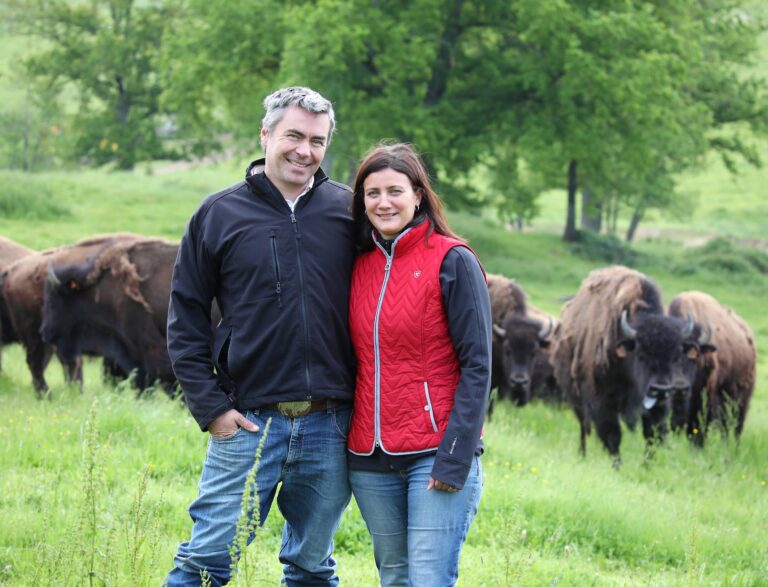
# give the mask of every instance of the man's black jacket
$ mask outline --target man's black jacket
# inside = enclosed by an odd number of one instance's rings
[[[168,348],[174,371],[180,383],[189,408],[202,430],[228,409],[247,410],[278,401],[337,398],[352,401],[354,386],[354,362],[348,329],[349,284],[354,252],[350,189],[329,179],[320,169],[315,175],[313,188],[299,199],[294,212],[263,172],[252,174],[251,169],[263,162],[253,162],[243,182],[206,198],[192,217],[182,239],[173,274],[168,320]],[[212,338],[209,309],[215,297],[223,317]]]

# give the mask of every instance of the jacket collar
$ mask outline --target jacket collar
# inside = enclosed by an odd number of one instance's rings
[[[402,231],[391,243],[389,250],[389,255],[396,251],[400,254],[410,249],[424,239],[431,226],[429,219],[425,217],[416,224],[409,226]],[[374,230],[371,235],[377,247],[385,253],[385,248],[379,241],[380,236],[378,232]]]
[[[282,205],[285,198],[264,172],[265,163],[265,159],[261,158],[253,161],[247,166],[245,177],[246,182],[256,194],[262,197],[267,197],[277,203]],[[314,176],[314,182],[313,186],[302,198],[308,198],[320,184],[328,180],[328,175],[319,167]]]

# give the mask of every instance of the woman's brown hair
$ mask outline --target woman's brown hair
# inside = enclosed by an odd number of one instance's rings
[[[414,191],[422,197],[417,211],[409,226],[418,224],[426,218],[430,220],[431,226],[426,236],[427,240],[433,231],[443,235],[462,240],[450,229],[444,211],[443,203],[431,186],[426,168],[420,156],[415,152],[409,143],[380,144],[367,153],[358,170],[353,185],[353,216],[355,227],[356,243],[360,251],[370,250],[375,246],[371,237],[373,226],[365,213],[364,192],[364,183],[367,177],[373,173],[387,169],[392,169],[407,176]]]

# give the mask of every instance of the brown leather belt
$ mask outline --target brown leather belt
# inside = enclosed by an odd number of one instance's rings
[[[333,399],[320,399],[316,400],[310,400],[286,402],[279,402],[265,405],[258,408],[259,411],[266,410],[272,410],[280,412],[284,416],[292,418],[301,417],[309,414],[343,406],[348,405],[348,403]]]

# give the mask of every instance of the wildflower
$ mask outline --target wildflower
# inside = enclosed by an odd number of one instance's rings
[[[117,143],[112,143],[111,146],[111,150],[112,152],[116,152],[117,151],[119,147]]]
[[[534,466],[533,465],[530,469],[530,472],[533,474],[537,474],[538,472],[538,468]]]
[[[693,430],[693,434],[695,435],[699,434],[699,430],[698,428],[694,428]]]
[[[99,149],[102,150],[106,149],[109,144],[109,143],[108,139],[104,138],[100,140],[99,145]]]

